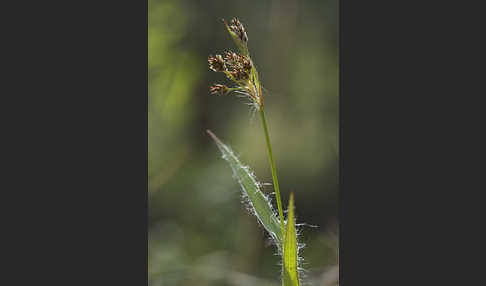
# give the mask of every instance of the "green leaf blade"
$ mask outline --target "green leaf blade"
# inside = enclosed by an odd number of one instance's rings
[[[283,253],[283,286],[299,286],[298,269],[298,248],[295,225],[294,210],[294,200],[293,193],[291,193],[290,196],[287,221],[285,233]]]
[[[234,175],[238,181],[242,189],[243,193],[248,199],[248,201],[253,211],[253,213],[275,241],[278,247],[281,248],[283,244],[283,236],[279,221],[277,218],[270,202],[260,189],[260,186],[256,180],[250,169],[242,164],[230,148],[219,140],[211,131],[207,130],[208,134],[212,137],[222,154],[224,159],[228,162],[232,169]]]

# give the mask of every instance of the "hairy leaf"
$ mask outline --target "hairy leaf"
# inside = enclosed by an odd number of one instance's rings
[[[211,131],[207,130],[208,133],[216,143],[223,156],[224,159],[228,162],[232,169],[235,177],[238,181],[242,189],[244,196],[247,197],[254,214],[267,231],[268,231],[273,239],[277,242],[277,246],[280,247],[283,243],[282,231],[278,220],[268,198],[264,195],[260,189],[260,187],[250,169],[242,164],[229,147],[221,142]]]
[[[298,246],[297,242],[295,225],[294,212],[294,200],[293,193],[291,193],[289,203],[288,210],[288,214],[285,233],[283,255],[283,286],[299,286],[298,269]]]

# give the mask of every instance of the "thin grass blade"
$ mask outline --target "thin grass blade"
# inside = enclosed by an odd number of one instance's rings
[[[247,197],[254,214],[275,241],[280,250],[283,243],[283,236],[279,221],[277,218],[268,198],[264,195],[260,189],[260,187],[250,169],[242,164],[229,147],[221,142],[211,131],[207,130],[208,133],[216,143],[224,158],[232,168],[234,176],[238,181],[242,189],[244,196]]]
[[[299,286],[298,269],[298,246],[297,242],[295,225],[294,210],[294,200],[293,193],[291,193],[289,202],[288,211],[288,215],[287,219],[284,243],[283,260],[283,286]]]

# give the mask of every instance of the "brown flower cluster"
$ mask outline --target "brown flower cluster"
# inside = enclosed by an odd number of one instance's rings
[[[224,58],[220,55],[213,56],[209,56],[208,60],[210,69],[216,72],[223,72],[227,74],[229,78],[237,81],[244,81],[249,80],[252,66],[250,59],[243,55],[235,53],[236,52],[227,51]]]
[[[216,57],[210,56],[208,58],[209,65],[210,69],[216,72],[223,72],[227,70],[225,63],[221,55],[216,55]]]
[[[220,96],[226,94],[229,90],[229,88],[227,86],[219,84],[214,84],[214,85],[210,87],[210,91],[211,95],[215,95]]]
[[[240,94],[247,95],[251,100],[255,107],[259,110],[263,110],[263,102],[261,88],[258,78],[258,73],[254,67],[250,57],[247,45],[248,39],[245,29],[237,18],[232,18],[230,26],[223,18],[223,21],[231,37],[237,46],[240,53],[238,53],[231,51],[226,51],[221,55],[209,56],[208,61],[210,69],[216,72],[222,72],[237,85],[230,88],[224,85],[216,84],[210,87],[210,93],[213,95],[223,95],[234,91]]]
[[[226,52],[225,53],[225,61],[232,69],[232,71],[228,72],[238,81],[244,81],[249,79],[252,65],[250,60],[246,57],[240,54],[237,54],[233,52],[229,51],[228,51]]]
[[[246,72],[250,72],[251,70],[252,65],[250,60],[245,56],[230,51],[226,51],[228,52],[225,52],[225,62],[234,69],[240,69]]]
[[[230,29],[235,33],[242,42],[246,43],[248,42],[248,38],[245,30],[243,26],[237,18],[236,17],[231,20],[231,22]]]

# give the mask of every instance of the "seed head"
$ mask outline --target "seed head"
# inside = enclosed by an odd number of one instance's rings
[[[223,21],[228,32],[238,48],[239,52],[228,51],[224,52],[224,59],[222,55],[211,56],[208,58],[209,66],[211,70],[224,73],[226,77],[235,83],[235,87],[229,88],[220,84],[215,84],[209,88],[212,95],[223,95],[235,91],[245,95],[251,100],[253,106],[258,110],[263,110],[263,101],[260,83],[258,79],[258,73],[254,66],[249,53],[247,44],[248,38],[245,29],[238,19],[235,17],[230,22],[230,26],[223,18]]]
[[[211,56],[208,57],[209,67],[212,70],[216,72],[222,72],[227,70],[225,63],[221,55],[216,55],[215,57]]]
[[[234,69],[242,69],[246,72],[250,72],[252,65],[251,66],[251,61],[246,56],[229,51],[225,52],[225,62]]]
[[[250,75],[249,72],[246,71],[240,68],[239,68],[232,71],[229,73],[234,77],[236,81],[244,81],[248,80]]]
[[[243,56],[242,60],[241,61],[242,68],[247,72],[249,73],[251,70],[252,66],[251,61],[247,58]]]
[[[227,51],[223,54],[225,55],[225,60],[228,65],[233,66],[237,63],[238,59],[238,55],[235,53],[231,51]]]
[[[240,40],[246,44],[248,42],[248,38],[245,30],[243,26],[237,18],[236,17],[231,20],[231,22],[230,29],[237,35]]]
[[[220,96],[225,94],[228,93],[229,89],[227,86],[219,84],[214,84],[214,85],[210,87],[210,91],[211,95],[215,95]]]

